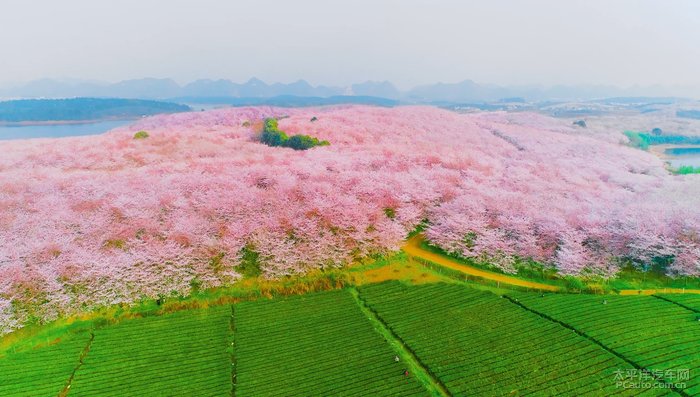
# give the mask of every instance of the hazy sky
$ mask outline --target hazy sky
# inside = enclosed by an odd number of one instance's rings
[[[303,78],[314,84],[342,85],[367,80],[390,80],[402,88],[439,81],[454,82],[469,79],[484,83],[509,84],[555,84],[684,85],[700,83],[700,1],[692,0],[484,0],[480,1],[376,0],[187,0],[0,0],[0,84],[50,77],[114,81],[145,77],[170,77],[182,83],[199,78],[226,78],[241,82],[255,76],[269,82],[289,82]]]

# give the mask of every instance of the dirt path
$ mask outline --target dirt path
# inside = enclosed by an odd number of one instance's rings
[[[417,234],[408,240],[402,248],[406,253],[414,257],[429,261],[438,265],[459,271],[463,273],[507,284],[535,289],[553,291],[559,291],[561,288],[551,285],[524,280],[519,278],[491,272],[483,270],[457,262],[447,257],[433,253],[424,249],[420,246],[424,239],[423,234]],[[658,289],[632,290],[619,290],[619,295],[643,295],[666,294],[700,294],[700,289],[670,288],[662,288]]]
[[[420,245],[424,238],[421,234],[418,234],[408,240],[402,248],[407,254],[463,273],[506,284],[541,290],[554,291],[560,291],[559,287],[551,285],[529,281],[505,275],[482,270],[450,259],[423,249]]]

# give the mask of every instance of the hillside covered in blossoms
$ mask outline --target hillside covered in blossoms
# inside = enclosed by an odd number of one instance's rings
[[[233,283],[239,278],[242,259],[252,255],[265,276],[274,277],[345,265],[363,257],[397,250],[409,232],[424,223],[428,240],[450,252],[489,261],[506,271],[512,271],[514,258],[529,258],[555,267],[563,275],[595,274],[612,277],[626,260],[643,266],[658,257],[668,258],[670,275],[700,275],[700,180],[697,175],[671,175],[661,160],[651,154],[625,146],[626,138],[620,131],[575,128],[562,121],[528,113],[459,114],[430,107],[377,108],[360,106],[304,109],[239,108],[151,117],[131,126],[99,136],[0,142],[0,335],[31,321],[46,320],[103,305],[136,301],[144,297],[188,293],[194,288],[209,288]],[[279,117],[279,128],[290,134],[307,134],[331,144],[302,151],[264,145],[256,137],[264,118]],[[134,139],[135,131],[147,130],[148,138]]]

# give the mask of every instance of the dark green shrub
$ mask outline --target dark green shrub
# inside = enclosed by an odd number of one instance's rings
[[[329,145],[329,141],[320,141],[316,138],[311,136],[298,134],[290,137],[284,132],[278,129],[278,121],[273,118],[267,118],[264,122],[264,127],[260,138],[261,142],[269,146],[277,147],[278,146],[291,148],[295,150],[305,150],[317,146],[324,146]]]
[[[395,209],[390,207],[385,207],[384,210],[385,215],[390,219],[394,219],[396,215],[396,213]]]
[[[196,276],[190,280],[189,284],[191,289],[191,293],[193,294],[197,294],[200,290],[202,286],[202,281]]]
[[[241,258],[241,261],[238,267],[238,272],[245,277],[256,277],[262,274],[262,273],[258,259],[259,257],[259,253],[255,251],[253,244],[247,243],[241,250],[239,254]]]
[[[477,233],[473,231],[469,231],[465,236],[463,240],[467,248],[471,250],[475,245],[478,237]]]
[[[289,138],[284,132],[280,131],[274,131],[264,130],[261,136],[261,142],[269,146],[284,146]]]
[[[284,146],[289,147],[296,150],[305,150],[313,147],[323,145],[317,138],[306,135],[294,135],[288,139]]]

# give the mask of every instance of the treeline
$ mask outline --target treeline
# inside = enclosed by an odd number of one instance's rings
[[[296,150],[305,150],[317,146],[326,146],[330,144],[329,142],[325,140],[321,141],[315,137],[298,134],[290,137],[283,131],[279,130],[277,119],[271,118],[267,118],[264,122],[264,127],[261,136],[261,142],[269,146],[278,147],[287,147]]]
[[[629,138],[631,145],[645,150],[651,145],[670,144],[700,144],[700,136],[665,135],[657,135],[648,133],[631,131],[625,131],[625,135]]]
[[[677,174],[683,175],[694,174],[700,174],[700,167],[696,167],[689,165],[683,165],[685,166],[681,166],[674,172]]]
[[[99,98],[72,98],[70,99],[42,99],[16,100],[0,102],[0,122],[31,122],[101,120],[105,119],[134,118],[152,114],[182,112],[191,110],[189,106],[173,103],[148,100]]]

